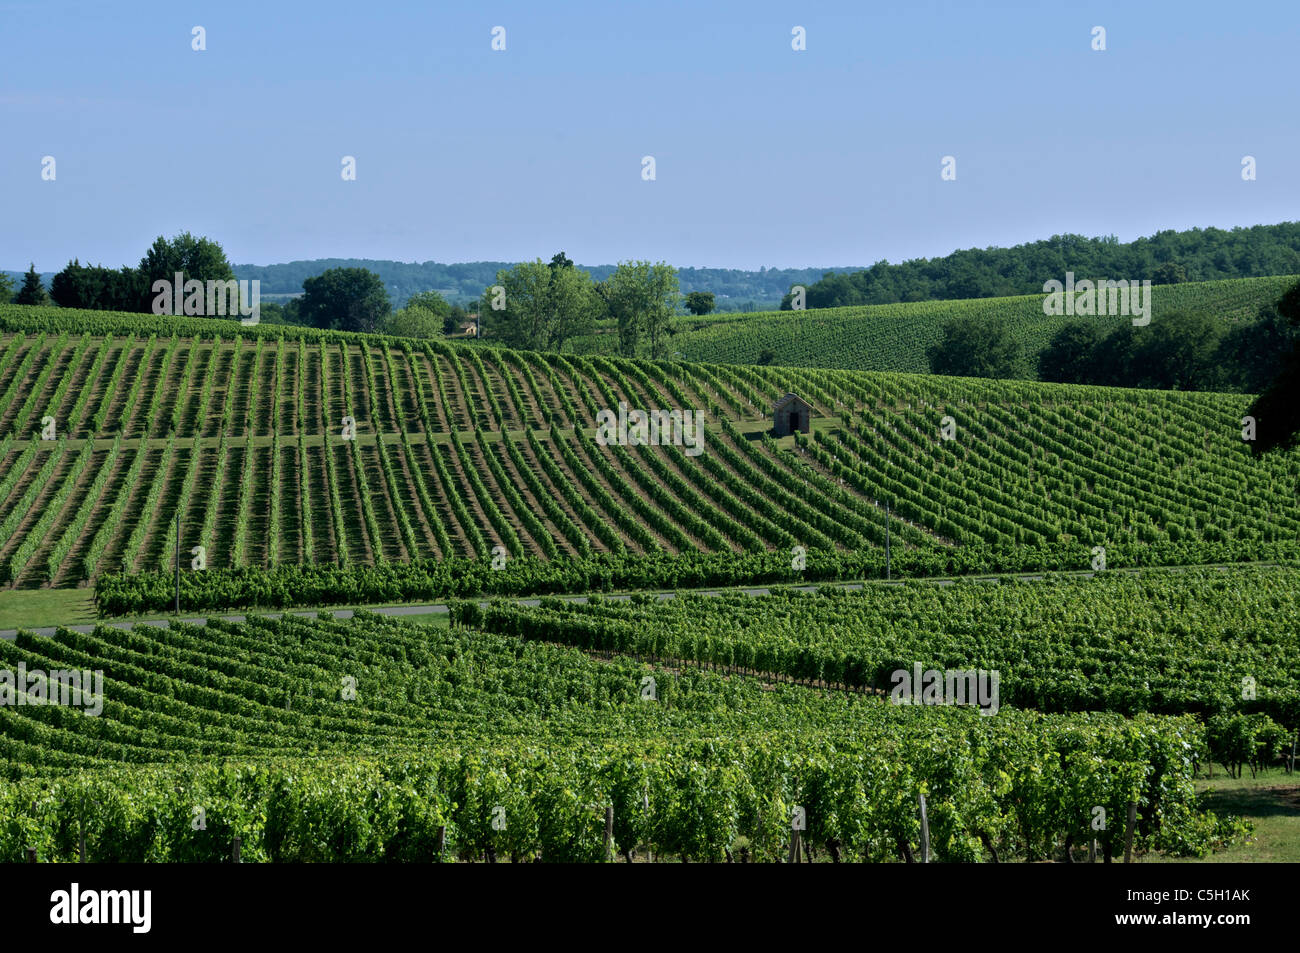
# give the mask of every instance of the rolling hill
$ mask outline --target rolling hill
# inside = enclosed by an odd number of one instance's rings
[[[943,322],[956,317],[992,317],[1008,322],[1026,357],[1024,376],[1032,377],[1032,361],[1060,327],[1076,318],[1043,315],[1043,294],[1011,297],[964,299],[779,312],[758,312],[676,318],[670,347],[673,354],[683,360],[711,363],[756,364],[768,354],[773,365],[914,373],[928,373],[926,349],[940,339]],[[1260,308],[1274,303],[1297,276],[1276,276],[1154,286],[1152,290],[1152,320],[1177,311],[1203,312],[1234,323],[1255,318]],[[611,353],[617,342],[614,335],[597,333],[578,340],[578,348],[585,353]],[[1088,319],[1110,328],[1131,319],[1099,316]]]
[[[0,310],[0,498],[0,578],[17,587],[76,587],[116,573],[153,573],[169,590],[179,516],[182,553],[202,545],[210,578],[235,567],[352,566],[525,557],[537,561],[644,560],[682,554],[713,554],[743,579],[750,561],[779,566],[797,546],[808,551],[809,578],[878,572],[888,532],[894,568],[921,574],[1013,568],[1087,568],[1094,547],[1105,547],[1113,565],[1265,558],[1300,539],[1300,453],[1253,460],[1240,434],[1247,396],[1139,391],[827,370],[646,362],[533,353],[200,320],[154,319],[11,306]],[[702,453],[683,446],[601,446],[593,439],[599,411],[631,409],[696,409],[705,415]],[[765,436],[773,400],[794,391],[814,404],[814,433],[778,440]],[[952,417],[956,439],[941,439],[943,417]],[[344,417],[354,418],[356,439],[343,438]],[[34,439],[52,419],[57,440]],[[673,583],[673,574],[643,580],[652,585]]]
[[[783,857],[792,811],[807,818],[806,844],[838,860],[913,860],[918,790],[928,799],[929,849],[939,861],[1060,858],[1095,837],[1100,855],[1120,856],[1123,826],[1099,834],[1086,825],[1098,806],[1120,818],[1136,802],[1135,849],[1194,856],[1244,841],[1250,827],[1198,804],[1192,778],[1205,763],[1272,765],[1295,730],[1295,568],[1178,569],[1032,582],[868,585],[859,593],[687,596],[662,604],[642,593],[624,603],[452,604],[449,628],[370,615],[229,619],[31,633],[0,640],[0,664],[24,672],[94,672],[96,693],[57,703],[0,704],[0,860],[213,861],[229,857],[236,837],[246,860],[599,860],[642,851],[694,860]],[[0,574],[19,589],[93,585],[108,614],[168,607],[178,525],[185,608],[328,602],[847,577],[965,572],[1294,560],[1300,552],[1300,452],[1254,460],[1241,438],[1242,395],[1155,392],[840,370],[631,361],[241,324],[13,307],[0,308]],[[892,669],[929,665],[999,666],[1006,681],[995,719],[968,705],[893,706],[880,692]],[[622,447],[593,439],[607,409],[700,411],[703,442]],[[767,407],[786,391],[802,394],[816,411],[812,434],[769,438]],[[1246,673],[1260,685],[1247,701],[1236,688]]]

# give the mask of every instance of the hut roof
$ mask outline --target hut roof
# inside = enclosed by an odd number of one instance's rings
[[[811,405],[804,399],[793,393],[787,393],[776,402],[773,408],[774,413],[778,412],[793,402],[797,402],[805,407],[811,409]]]

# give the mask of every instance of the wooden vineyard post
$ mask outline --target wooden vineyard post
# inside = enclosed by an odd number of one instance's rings
[[[888,582],[892,577],[891,542],[891,526],[890,505],[886,502],[886,543],[887,573],[886,577]]]
[[[1090,840],[1089,849],[1089,863],[1095,863],[1097,854],[1097,840],[1094,838]]]
[[[437,860],[440,863],[444,862],[444,858],[446,845],[446,829],[445,825],[440,825],[437,830],[435,845]]]
[[[928,863],[930,856],[929,846],[930,842],[927,807],[924,794],[918,794],[921,828],[921,850],[920,863]]]
[[[791,833],[787,863],[800,863],[801,832],[806,828],[806,811],[800,806],[796,805],[791,812]]]
[[[614,854],[613,836],[614,818],[614,807],[611,805],[606,807],[605,816],[605,862],[609,863],[613,862]]]
[[[35,848],[30,848],[26,848],[27,862],[32,864],[37,863],[37,852]]]
[[[242,838],[237,835],[233,839],[232,861],[237,864],[241,863],[241,854]]]
[[[1288,768],[1288,773],[1294,773],[1297,753],[1297,744],[1300,743],[1300,727],[1298,727],[1294,736]]]
[[[1131,863],[1132,847],[1136,824],[1136,816],[1137,804],[1135,800],[1128,802],[1128,811],[1124,863]]]

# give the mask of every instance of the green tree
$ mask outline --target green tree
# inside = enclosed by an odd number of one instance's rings
[[[333,268],[303,282],[304,293],[299,301],[299,313],[306,324],[317,328],[361,332],[373,332],[378,330],[392,309],[386,289],[378,275],[364,268]]]
[[[393,313],[384,320],[382,329],[384,333],[407,337],[424,338],[435,338],[445,334],[444,321],[445,316],[422,305],[408,305],[404,308]]]
[[[1139,347],[1139,332],[1143,330],[1126,321],[1109,332],[1094,349],[1091,371],[1092,376],[1088,383],[1107,386],[1132,387],[1136,378],[1135,362]]]
[[[158,292],[153,289],[156,281],[167,281],[171,286],[178,272],[183,276],[183,281],[197,280],[202,282],[235,280],[235,274],[220,244],[208,238],[192,236],[187,230],[169,241],[160,235],[146,252],[138,267],[141,282],[145,290],[146,300],[141,301],[138,310],[151,311]]]
[[[715,309],[715,295],[711,292],[689,292],[685,298],[685,305],[688,311],[697,316],[708,314]]]
[[[54,302],[62,307],[69,308],[131,312],[148,311],[147,287],[138,271],[128,267],[117,270],[96,266],[83,266],[75,259],[52,279],[49,293]]]
[[[284,306],[277,302],[262,301],[259,306],[259,318],[261,324],[276,325],[283,325],[288,323],[285,319]]]
[[[1257,421],[1257,438],[1252,444],[1252,452],[1257,455],[1276,450],[1292,449],[1300,443],[1300,334],[1297,334],[1284,354],[1276,377],[1251,405],[1247,413]],[[1300,332],[1300,281],[1284,293],[1277,306],[1278,313]]]
[[[448,325],[454,323],[453,308],[437,291],[423,291],[411,296],[404,307],[387,318],[382,329],[387,333],[410,337],[431,338],[448,334]]]
[[[39,275],[35,270],[34,263],[30,263],[29,270],[25,275],[22,287],[14,298],[14,303],[28,305],[43,305],[48,303],[48,296],[44,288]]]
[[[1136,338],[1137,350],[1134,356],[1135,379],[1131,386],[1161,389],[1194,390],[1210,389],[1220,382],[1220,370],[1217,359],[1222,333],[1221,323],[1206,315],[1198,313],[1171,313],[1147,327],[1141,328]]]
[[[1160,285],[1180,283],[1188,281],[1188,275],[1183,265],[1174,261],[1166,261],[1155,267],[1150,274],[1153,285]]]
[[[666,351],[671,317],[678,310],[679,297],[677,271],[663,262],[652,264],[647,261],[619,262],[614,272],[603,283],[602,293],[611,316],[617,321],[620,353],[627,357],[644,353],[653,358],[663,357]]]
[[[1229,386],[1247,394],[1258,394],[1266,390],[1283,368],[1286,356],[1296,341],[1300,341],[1300,324],[1294,324],[1281,315],[1274,304],[1261,309],[1255,322],[1234,325],[1223,337],[1218,358],[1219,365],[1230,370]]]
[[[13,293],[13,284],[8,275],[0,273],[0,303],[9,303]]]
[[[926,351],[932,373],[943,375],[992,378],[1012,378],[1022,376],[1021,345],[1011,334],[1004,322],[985,318],[961,317],[950,320],[943,325],[941,340]]]
[[[497,285],[503,290],[500,295],[492,288],[485,290],[479,308],[481,333],[500,339],[507,347],[560,351],[574,336],[590,332],[603,307],[589,272],[553,260],[550,266],[537,259],[497,273]]]
[[[450,313],[452,307],[438,291],[427,290],[411,295],[403,307],[418,307],[432,312],[442,317]]]
[[[1039,379],[1045,381],[1080,384],[1093,382],[1095,354],[1097,348],[1105,336],[1105,329],[1094,321],[1078,321],[1068,323],[1057,331],[1046,348],[1039,354],[1038,367]]]
[[[443,319],[443,331],[444,335],[449,336],[458,333],[463,325],[468,322],[470,315],[459,305],[452,305],[449,312]]]

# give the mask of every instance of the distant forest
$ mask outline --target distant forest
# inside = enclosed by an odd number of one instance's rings
[[[713,292],[717,311],[786,310],[793,305],[789,290],[797,284],[806,288],[806,308],[989,297],[1041,293],[1047,279],[1063,280],[1069,270],[1079,279],[1149,279],[1156,284],[1229,278],[1300,274],[1300,221],[1225,230],[1214,228],[1162,232],[1124,244],[1114,236],[1092,238],[1067,234],[1012,247],[961,250],[940,258],[907,260],[897,265],[882,261],[868,268],[766,268],[755,270],[679,267],[678,272],[681,293]],[[379,275],[395,308],[401,308],[413,294],[434,290],[452,303],[467,304],[477,301],[485,289],[494,283],[498,271],[511,268],[516,262],[422,263],[359,259],[320,259],[269,265],[232,265],[238,279],[260,279],[262,296],[272,298],[302,294],[304,281],[332,268],[365,268]],[[615,265],[578,266],[602,282],[614,271]],[[42,281],[48,289],[54,272],[43,272]],[[19,287],[23,274],[6,272]],[[539,249],[538,256],[548,258],[553,250]]]
[[[263,296],[301,294],[303,281],[332,268],[365,268],[379,275],[395,308],[400,308],[412,295],[431,290],[438,291],[450,302],[463,304],[478,301],[485,289],[495,283],[497,272],[515,266],[515,262],[481,262],[446,264],[436,262],[410,263],[382,260],[352,259],[322,259],[264,266],[236,264],[232,266],[239,279],[259,279]],[[677,269],[681,294],[699,291],[714,293],[716,311],[775,310],[786,291],[794,284],[811,284],[830,272],[851,272],[852,268],[763,269],[759,271],[687,267]],[[615,265],[577,266],[589,272],[594,281],[605,281],[615,270]],[[549,258],[553,250],[539,250],[539,256]]]
[[[1162,232],[1124,244],[1114,236],[1094,238],[1068,234],[1008,248],[969,249],[936,259],[914,259],[895,265],[884,261],[850,274],[829,274],[806,288],[805,308],[819,308],[932,300],[965,299],[1042,293],[1045,280],[1064,281],[1066,271],[1073,271],[1077,279],[1151,280],[1155,284],[1234,278],[1300,274],[1300,222],[1224,230],[1215,228]],[[780,305],[784,311],[792,308],[792,295],[787,294]]]

